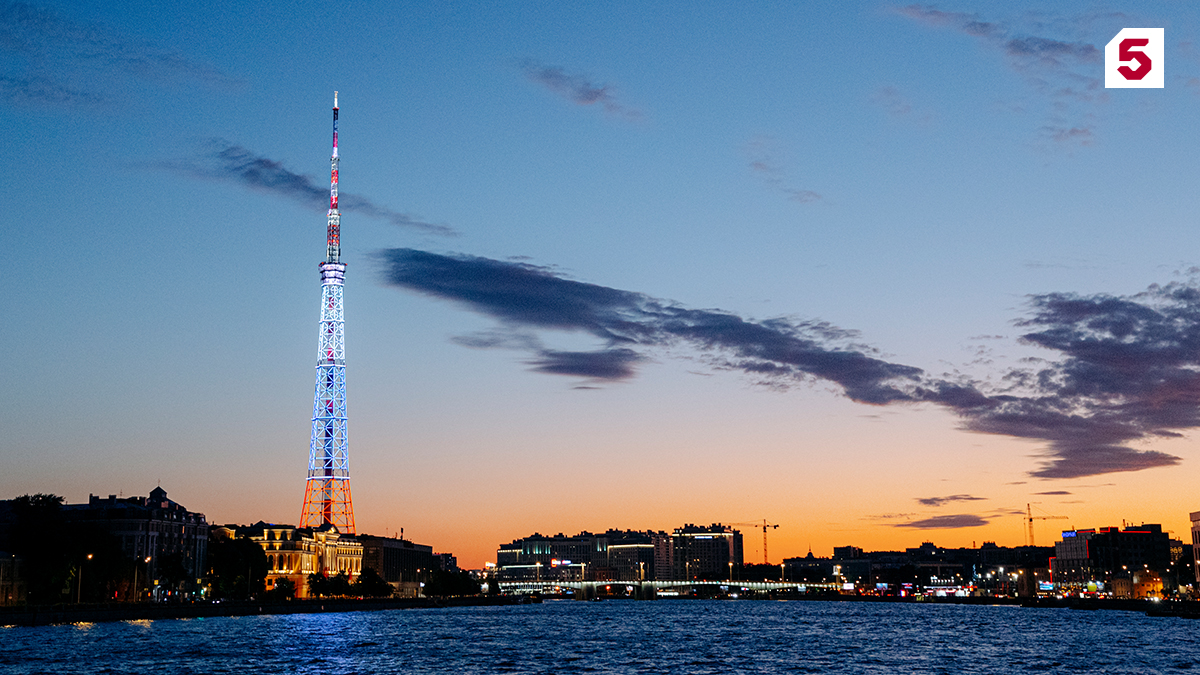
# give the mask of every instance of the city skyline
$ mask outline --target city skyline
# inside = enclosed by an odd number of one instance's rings
[[[48,491],[81,503],[90,494],[144,494],[157,483],[213,523],[297,522],[308,444],[314,287],[324,255],[329,94],[341,92],[342,259],[347,268],[347,404],[358,532],[406,535],[478,568],[502,542],[534,533],[770,520],[772,561],[849,545],[872,549],[1024,543],[1026,506],[1067,520],[1037,522],[1037,544],[1052,544],[1059,530],[1153,522],[1186,539],[1200,420],[1200,292],[1192,110],[1200,101],[1200,9],[1165,3],[1092,5],[1070,12],[976,2],[588,7],[509,3],[454,7],[434,3],[272,6],[36,3],[0,4],[0,105],[20,167],[0,190],[12,214],[0,242],[10,254],[11,314],[0,335],[14,358],[4,377],[1,498]],[[1106,91],[1102,78],[1103,45],[1128,26],[1165,26],[1165,88]],[[745,528],[748,561],[761,541]]]

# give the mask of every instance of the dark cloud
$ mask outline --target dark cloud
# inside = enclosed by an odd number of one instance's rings
[[[1012,24],[982,20],[977,14],[942,11],[931,5],[909,5],[895,10],[901,15],[928,25],[969,35],[1004,56],[1009,66],[1022,75],[1026,83],[1047,102],[1040,130],[1043,138],[1055,144],[1069,147],[1090,145],[1094,141],[1093,105],[1106,99],[1099,68],[1103,55],[1102,50],[1080,36],[1109,38],[1122,26],[1127,17],[1111,13],[1053,17],[1049,20],[1041,20],[1029,15]],[[1034,34],[1030,31],[1046,31],[1071,34],[1067,39]]]
[[[1050,294],[1030,297],[1030,316],[1018,323],[1022,342],[1047,349],[1055,358],[1030,360],[996,378],[1000,385],[933,376],[916,367],[888,362],[875,350],[857,342],[858,334],[820,321],[783,318],[753,320],[715,309],[694,309],[643,294],[572,280],[546,267],[465,255],[443,255],[411,249],[392,249],[378,253],[386,283],[458,303],[501,322],[501,330],[460,341],[474,347],[520,349],[531,353],[534,371],[613,381],[631,378],[651,350],[670,348],[686,350],[715,370],[736,371],[780,389],[817,381],[833,383],[850,399],[865,404],[932,403],[951,410],[966,430],[1045,442],[1032,476],[1049,479],[1070,478],[1175,465],[1179,457],[1134,445],[1179,436],[1183,430],[1200,426],[1200,288],[1178,282],[1131,296]],[[604,344],[596,351],[553,351],[541,345],[532,331],[563,331],[587,334]],[[965,494],[923,500],[929,506],[976,498]]]
[[[913,521],[893,524],[893,527],[920,529],[951,529],[983,526],[989,523],[988,519],[975,514],[955,514],[935,516]]]
[[[994,395],[997,405],[968,420],[966,426],[976,431],[1049,441],[1053,452],[1033,475],[1044,478],[1070,478],[1178,464],[1179,458],[1159,451],[1134,449],[1131,443],[1181,436],[1180,431],[1200,426],[1200,287],[1175,282],[1166,286],[1155,286],[1134,296],[1047,294],[1030,298],[1031,316],[1017,325],[1030,330],[1020,340],[1058,353],[1060,359],[1017,375],[1025,396]]]
[[[323,211],[328,210],[330,194],[328,185],[315,183],[312,178],[291,171],[280,162],[257,155],[245,148],[220,139],[214,139],[208,143],[208,149],[197,159],[181,162],[163,163],[163,167],[197,177],[233,181],[254,189],[279,195],[299,202],[311,208]],[[339,195],[339,210],[381,219],[398,226],[416,229],[432,234],[453,235],[454,231],[446,225],[429,223],[378,205],[365,197],[342,191]]]
[[[985,498],[962,494],[958,495],[954,495],[941,497],[919,498],[915,498],[917,502],[926,506],[939,507],[947,503],[963,501],[978,501],[985,500]]]
[[[815,378],[835,383],[853,400],[875,404],[915,399],[909,392],[921,369],[890,363],[864,353],[864,348],[843,344],[854,334],[823,323],[774,319],[756,322],[716,310],[696,310],[641,294],[566,279],[543,267],[463,255],[441,255],[410,249],[393,249],[380,253],[388,283],[460,303],[513,327],[585,332],[607,343],[607,348],[588,357],[578,352],[552,354],[538,353],[537,367],[548,372],[566,372],[591,357],[600,368],[580,368],[591,378],[607,367],[621,379],[630,376],[637,361],[632,350],[681,344],[703,353],[709,364],[719,369],[737,370],[784,385]]]
[[[561,67],[541,64],[535,61],[526,59],[519,62],[519,66],[527,78],[577,105],[590,106],[596,105],[611,114],[637,120],[642,116],[641,112],[621,103],[616,99],[613,89],[610,85],[595,85],[586,76],[568,73]]]
[[[915,513],[887,513],[883,514],[870,514],[863,517],[864,520],[873,521],[893,521],[903,519],[909,519],[916,515]]]
[[[1044,496],[1060,496],[1071,495],[1072,493],[1068,491],[1062,490],[1054,490],[1050,491],[1046,491],[1034,493],[1035,495]]]
[[[11,57],[5,67],[11,72],[0,73],[0,91],[12,102],[29,102],[62,106],[95,105],[110,98],[110,92],[123,85],[121,77],[167,84],[187,80],[217,87],[226,87],[240,83],[212,66],[188,58],[179,52],[123,35],[117,30],[104,25],[74,21],[51,10],[20,2],[0,3],[0,52],[7,52]]]
[[[545,373],[576,376],[611,381],[629,378],[635,374],[634,365],[646,359],[640,354],[630,349],[619,348],[588,352],[545,350],[538,352],[538,357],[529,363],[534,366],[533,370]]]

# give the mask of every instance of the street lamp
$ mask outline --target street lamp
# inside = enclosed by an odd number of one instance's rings
[[[733,564],[731,560],[729,563],[728,561],[729,571],[729,581],[732,582],[732,568]]]
[[[79,570],[77,590],[77,604],[81,603],[82,580],[83,564],[81,563]],[[86,560],[90,560],[93,558],[93,554],[86,554]]]
[[[134,570],[133,593],[135,600],[140,600],[140,595],[138,592],[137,577],[138,579],[138,568],[136,560],[135,563]],[[142,562],[148,564],[152,558],[150,556],[146,556]]]

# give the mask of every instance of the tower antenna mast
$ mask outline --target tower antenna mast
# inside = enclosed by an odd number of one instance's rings
[[[332,524],[341,533],[355,534],[355,527],[349,480],[345,372],[343,295],[345,265],[340,262],[340,212],[338,206],[339,155],[338,150],[338,95],[335,90],[333,112],[333,145],[331,163],[330,205],[327,224],[327,257],[319,266],[322,280],[322,296],[315,392],[310,445],[310,460],[300,527],[320,527]]]

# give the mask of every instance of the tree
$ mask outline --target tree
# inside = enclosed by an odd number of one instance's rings
[[[309,594],[315,596],[331,596],[342,597],[352,595],[353,589],[346,572],[340,572],[339,574],[331,578],[319,573],[310,574],[307,579],[308,583]]]
[[[39,493],[34,495],[27,494],[13,499],[12,508],[14,521],[11,533],[11,543],[12,551],[23,558],[28,600],[32,603],[54,603],[62,600],[77,572],[69,557],[65,523],[62,512],[63,496]]]
[[[435,569],[431,573],[423,590],[425,595],[438,597],[478,595],[481,589],[480,583],[466,572],[449,572]]]
[[[353,593],[366,597],[390,597],[394,592],[393,587],[386,581],[371,567],[365,567],[353,585]]]
[[[276,578],[273,588],[265,592],[265,599],[272,602],[280,602],[290,600],[295,596],[295,585],[293,581],[287,578]]]
[[[329,595],[341,597],[352,595],[352,590],[348,574],[343,571],[328,580],[329,586]]]
[[[246,537],[231,538],[210,536],[207,553],[208,575],[214,599],[250,599],[263,590],[269,566],[269,562],[260,544]]]
[[[320,573],[312,573],[307,576],[308,591],[310,596],[319,597],[331,595],[329,584],[329,579]]]

